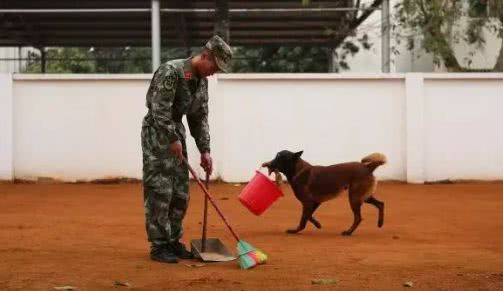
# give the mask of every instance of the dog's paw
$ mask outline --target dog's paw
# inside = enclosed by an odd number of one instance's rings
[[[383,226],[384,222],[383,220],[379,220],[378,223],[378,227],[381,228]]]
[[[353,233],[347,230],[345,232],[344,230],[341,234],[344,236],[349,236]]]
[[[316,221],[317,222],[313,222],[313,224],[316,228],[321,229],[322,227],[320,223]]]
[[[297,229],[289,229],[285,231],[287,232],[285,233],[294,234],[295,234],[299,232]]]

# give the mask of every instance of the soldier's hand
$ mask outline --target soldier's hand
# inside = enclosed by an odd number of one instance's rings
[[[201,156],[201,162],[200,166],[205,170],[206,174],[207,172],[210,176],[212,173],[212,159],[210,153],[202,153]]]
[[[178,141],[171,143],[169,146],[170,151],[175,157],[181,161],[183,160],[183,150],[182,145],[180,141]]]

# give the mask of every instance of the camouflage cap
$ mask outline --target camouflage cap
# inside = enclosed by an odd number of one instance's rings
[[[213,53],[216,63],[220,70],[224,72],[228,72],[230,68],[230,65],[233,55],[231,48],[222,38],[217,35],[215,35],[206,43],[205,47]]]

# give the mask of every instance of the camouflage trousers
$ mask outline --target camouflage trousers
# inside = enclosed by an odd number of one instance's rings
[[[178,241],[183,235],[183,229],[182,224],[189,202],[189,182],[188,169],[186,165],[180,161],[169,152],[169,143],[163,137],[159,135],[155,127],[148,126],[142,128],[143,172],[145,222],[148,239],[152,247],[173,243]],[[184,156],[187,157],[185,140],[181,138]]]

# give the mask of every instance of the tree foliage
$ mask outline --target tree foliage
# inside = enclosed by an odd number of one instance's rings
[[[486,44],[484,31],[488,29],[496,33],[499,39],[503,40],[503,1],[499,0],[403,0],[396,5],[396,22],[393,28],[394,36],[399,42],[405,39],[408,44],[407,49],[414,49],[414,40],[417,36],[421,36],[422,47],[426,52],[432,54],[436,65],[443,63],[448,70],[455,72],[468,70],[461,65],[454,52],[454,48],[458,43],[475,44],[478,50]],[[493,70],[503,71],[503,45]],[[461,19],[466,20],[470,22],[466,29],[455,29]],[[465,57],[465,61],[470,65],[475,52],[471,52]]]

